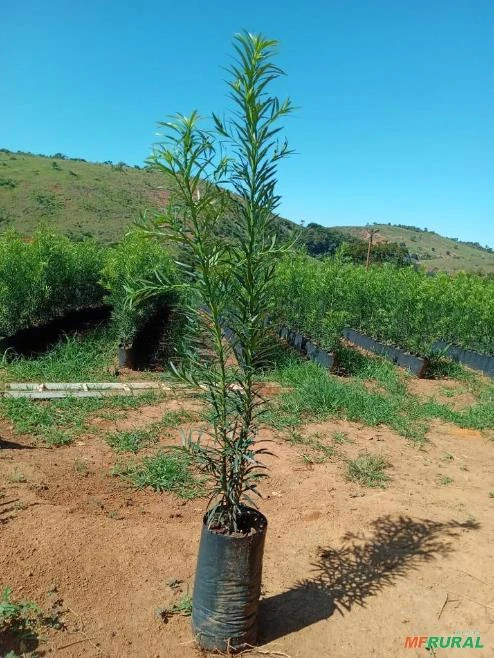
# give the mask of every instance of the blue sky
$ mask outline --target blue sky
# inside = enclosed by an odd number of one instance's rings
[[[24,0],[4,6],[0,26],[0,57],[1,65],[0,146],[48,154],[56,152],[97,161],[111,160],[139,164],[150,154],[157,121],[175,112],[187,113],[196,108],[203,114],[226,109],[225,67],[232,58],[231,36],[243,28],[281,40],[278,62],[288,74],[276,87],[277,94],[290,96],[299,109],[286,123],[286,134],[297,154],[282,165],[278,188],[283,197],[281,214],[295,220],[315,221],[325,225],[360,224],[377,221],[418,225],[450,236],[494,245],[494,0],[319,0],[274,2],[255,0],[243,3],[221,0],[209,3],[192,0],[186,3],[109,1]]]

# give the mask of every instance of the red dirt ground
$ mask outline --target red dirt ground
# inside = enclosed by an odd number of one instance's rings
[[[493,443],[477,432],[437,423],[432,426],[425,449],[419,450],[389,430],[338,421],[305,427],[304,434],[318,433],[318,440],[330,444],[335,431],[345,432],[355,442],[337,447],[348,458],[364,450],[384,455],[391,463],[391,485],[385,490],[366,489],[345,479],[344,460],[336,458],[321,464],[306,464],[300,454],[304,449],[265,429],[260,439],[273,439],[270,478],[263,485],[262,509],[269,521],[265,555],[259,638],[264,654],[306,658],[390,658],[434,655],[424,650],[403,648],[406,635],[448,635],[460,631],[479,632],[484,649],[462,650],[461,656],[494,656],[494,513]],[[84,436],[72,445],[48,450],[29,438],[14,436],[5,422],[0,428],[1,438],[13,445],[0,451],[0,568],[1,584],[13,587],[15,598],[32,599],[47,610],[55,599],[61,600],[66,631],[47,630],[37,650],[43,655],[56,655],[62,658],[192,658],[203,655],[194,647],[189,618],[173,616],[164,624],[155,614],[156,608],[170,605],[192,586],[204,500],[182,501],[172,495],[133,490],[109,473],[118,458],[101,437]],[[120,428],[152,422],[165,410],[188,404],[172,398],[154,411],[150,408],[131,412]],[[12,473],[22,473],[26,482],[12,482]],[[451,650],[436,649],[438,658],[450,657]],[[452,479],[451,484],[440,484],[441,475]],[[80,463],[87,464],[87,473],[76,470]],[[179,589],[168,584],[179,580]]]

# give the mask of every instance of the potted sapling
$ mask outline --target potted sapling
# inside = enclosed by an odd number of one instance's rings
[[[280,120],[292,111],[291,102],[270,95],[271,84],[283,73],[273,62],[277,42],[243,32],[234,39],[236,59],[230,70],[229,93],[234,110],[224,117],[213,115],[210,130],[201,129],[197,112],[161,123],[163,141],[156,145],[150,164],[164,173],[172,188],[168,207],[144,230],[176,244],[188,294],[182,289],[182,299],[189,299],[186,309],[196,336],[175,374],[204,389],[209,430],[184,436],[184,447],[205,475],[211,496],[203,519],[193,597],[192,626],[196,640],[204,650],[237,651],[255,643],[264,544],[268,521],[255,505],[259,482],[267,474],[262,459],[267,450],[256,441],[264,403],[256,375],[256,365],[267,361],[273,344],[266,321],[274,311],[273,288],[277,259],[290,248],[277,242],[275,213],[280,199],[276,192],[277,163],[289,153],[286,141],[279,141]],[[139,296],[152,295],[168,286],[159,276],[140,291]],[[224,328],[229,328],[230,341],[225,341]],[[199,341],[201,349],[193,348]]]

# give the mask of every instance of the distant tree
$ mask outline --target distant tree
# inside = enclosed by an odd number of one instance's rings
[[[372,264],[392,263],[400,267],[410,265],[414,259],[407,249],[407,248],[395,242],[382,242],[373,244],[372,257]],[[367,263],[368,245],[366,242],[360,240],[351,244],[345,243],[338,253],[344,255],[346,259],[358,264],[362,264]]]
[[[365,235],[367,242],[368,240],[368,245],[366,263],[366,269],[369,268],[371,253],[373,242],[375,238],[379,233],[379,230],[375,228],[369,226],[366,230]],[[376,225],[375,221],[373,225]]]
[[[334,255],[340,246],[345,242],[354,243],[360,243],[358,239],[343,233],[335,229],[324,227],[316,223],[311,222],[304,228],[302,228],[299,239],[299,242],[304,245],[309,255],[319,257],[325,257]]]

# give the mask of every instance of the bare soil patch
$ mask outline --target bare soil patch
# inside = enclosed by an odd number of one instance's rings
[[[441,379],[437,380],[417,379],[410,378],[408,385],[408,389],[412,394],[417,396],[423,400],[433,399],[440,403],[446,404],[455,410],[459,411],[472,405],[476,402],[476,397],[463,383],[455,380]]]

